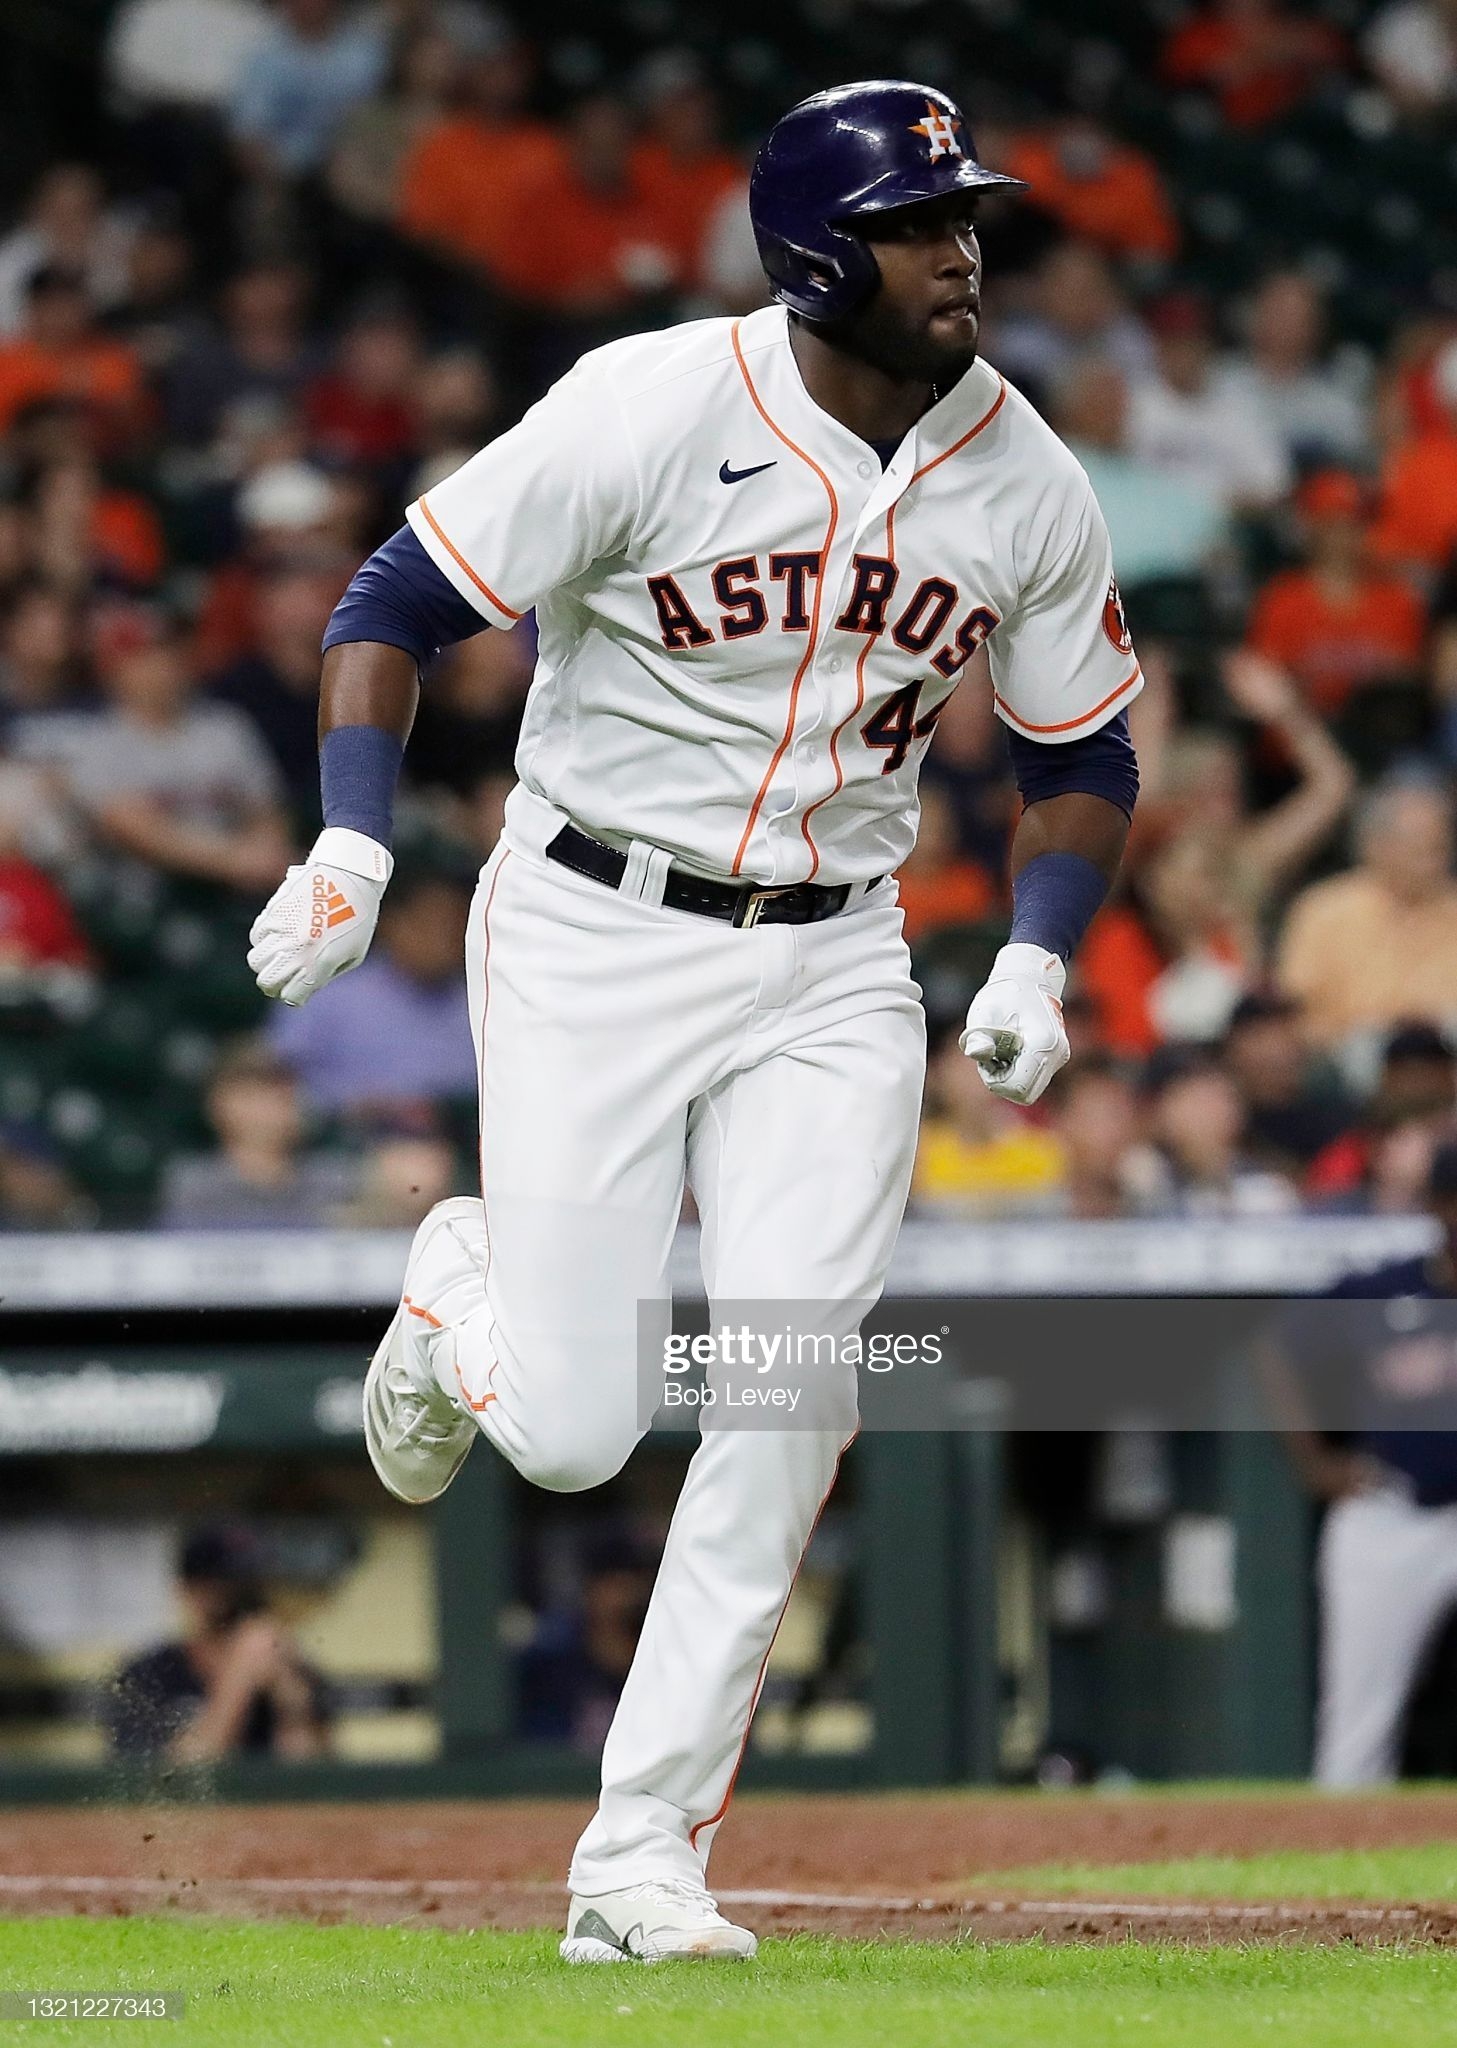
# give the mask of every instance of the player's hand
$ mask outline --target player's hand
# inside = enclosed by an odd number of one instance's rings
[[[297,1008],[336,976],[358,965],[366,956],[377,921],[380,903],[393,866],[392,854],[375,840],[352,830],[336,827],[324,829],[306,861],[290,870],[252,926],[247,961],[264,993]]]
[[[987,981],[968,1008],[966,1028],[960,1039],[961,1049],[978,1063],[985,1085],[992,1094],[1019,1104],[1034,1103],[1071,1054],[1063,1022],[1061,1001],[1067,974],[1062,959],[1040,947],[1020,942],[1001,948]]]

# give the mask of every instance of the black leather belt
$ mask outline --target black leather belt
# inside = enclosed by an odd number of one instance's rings
[[[696,876],[678,866],[669,866],[661,900],[665,907],[726,921],[738,928],[750,928],[760,923],[812,924],[835,915],[845,907],[852,894],[851,885],[827,886],[805,883],[777,889],[719,882]],[[568,823],[546,847],[547,858],[608,887],[618,889],[627,867],[627,854],[598,841]]]

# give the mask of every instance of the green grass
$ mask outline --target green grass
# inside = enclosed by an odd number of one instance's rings
[[[1237,1899],[1370,1899],[1440,1903],[1457,1899],[1457,1842],[1374,1850],[1319,1852],[1277,1851],[1236,1858],[1215,1856],[1123,1865],[1047,1865],[972,1879],[974,1888],[1027,1897],[1066,1894],[1090,1898],[1190,1896]]]
[[[1125,2048],[1140,2041],[1161,2048],[1423,2048],[1457,2039],[1457,1956],[1430,1948],[1393,1951],[1282,1948],[1077,1947],[880,1944],[801,1938],[767,1944],[756,1966],[625,1966],[569,1972],[556,1962],[554,1937],[157,1919],[0,1922],[0,1989],[184,1991],[190,2003],[182,2022],[0,2022],[4,2044],[156,2041],[161,2048],[240,2044],[261,2048],[611,2048],[956,2048]]]

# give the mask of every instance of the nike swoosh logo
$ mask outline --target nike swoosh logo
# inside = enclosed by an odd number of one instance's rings
[[[761,464],[738,470],[732,469],[726,459],[722,464],[719,473],[719,480],[726,485],[737,483],[777,465],[777,458]]]

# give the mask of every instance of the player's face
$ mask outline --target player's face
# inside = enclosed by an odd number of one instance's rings
[[[843,325],[842,341],[857,354],[893,376],[936,383],[961,374],[976,358],[980,321],[981,255],[975,232],[975,195],[955,194],[947,198],[892,211],[859,226],[876,259],[881,281],[875,296]]]

